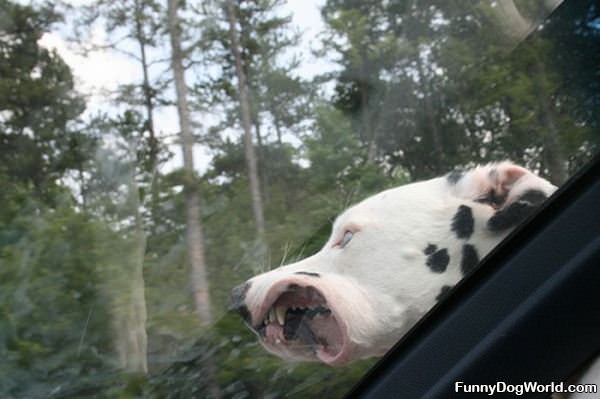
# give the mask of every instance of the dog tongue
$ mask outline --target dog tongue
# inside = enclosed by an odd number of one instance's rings
[[[342,330],[335,320],[333,316],[328,317],[318,316],[311,321],[310,327],[317,333],[319,340],[323,340],[328,344],[324,347],[324,351],[333,356],[340,352],[342,349],[344,339]]]
[[[287,340],[291,340],[296,339],[300,341],[305,344],[313,345],[317,343],[315,336],[308,324],[308,319],[306,316],[295,314],[288,312],[285,322],[285,326],[283,330],[283,334]]]
[[[265,339],[274,343],[277,340],[283,341],[284,340],[283,329],[280,325],[273,323],[271,323],[266,326],[265,337]]]

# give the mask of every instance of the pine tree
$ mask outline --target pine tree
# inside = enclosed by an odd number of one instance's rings
[[[380,121],[385,117],[380,111],[389,97],[388,86],[384,79],[384,75],[397,59],[402,51],[398,38],[402,28],[397,24],[397,17],[405,6],[404,2],[359,1],[349,0],[328,0],[322,10],[323,18],[327,26],[327,34],[322,44],[328,52],[336,55],[342,70],[337,77],[334,100],[339,108],[344,110],[352,119],[355,131],[367,150],[366,162],[373,163],[379,153],[378,144],[381,133]]]
[[[193,151],[194,139],[192,133],[192,126],[188,100],[188,90],[185,77],[185,70],[183,66],[184,56],[181,45],[180,21],[178,15],[178,0],[168,0],[168,29],[171,46],[171,64],[175,85],[177,110],[179,118],[182,151],[185,175],[185,185],[186,239],[188,255],[188,261],[190,265],[192,283],[196,309],[203,324],[208,325],[213,322],[204,251],[204,243],[201,218],[201,207],[199,187],[194,166]]]
[[[155,127],[154,116],[157,108],[166,103],[163,92],[167,83],[165,77],[156,75],[156,67],[165,62],[157,54],[162,49],[163,33],[161,26],[161,16],[164,12],[164,7],[160,2],[153,0],[127,0],[123,2],[114,2],[103,0],[97,0],[93,3],[80,8],[80,13],[75,28],[76,38],[85,53],[96,51],[112,51],[128,56],[139,68],[141,78],[139,82],[122,84],[114,94],[116,102],[129,108],[144,113],[144,131],[138,144],[140,156],[140,186],[150,195],[141,197],[141,205],[147,205],[150,211],[150,217],[143,221],[153,232],[158,224],[160,202],[158,194],[159,176],[158,169],[168,158]],[[90,45],[86,39],[96,24],[100,24],[110,36],[108,45]]]
[[[256,231],[260,241],[264,241],[265,228],[264,211],[256,158],[251,129],[250,100],[248,92],[248,85],[243,63],[240,52],[238,34],[236,29],[237,23],[236,11],[231,0],[227,0],[226,9],[229,25],[229,30],[230,46],[235,62],[235,68],[238,85],[238,93],[244,141],[245,154],[251,199]]]
[[[74,80],[69,68],[56,52],[41,47],[38,42],[51,25],[61,18],[51,7],[38,9],[21,6],[2,0],[0,4],[2,19],[0,43],[0,141],[0,172],[11,179],[12,183],[32,188],[32,195],[51,205],[59,180],[69,171],[78,170],[93,142],[82,133],[74,129],[73,122],[84,110],[83,98],[74,90]]]
[[[280,56],[298,43],[299,36],[291,27],[291,18],[278,13],[282,0],[245,0],[241,2],[215,1],[206,7],[202,16],[205,20],[204,31],[208,40],[204,43],[203,59],[219,72],[204,79],[196,87],[196,96],[203,101],[210,99],[205,106],[224,110],[224,117],[213,130],[213,147],[222,146],[224,140],[217,136],[225,129],[241,127],[247,166],[247,172],[256,236],[265,244],[265,213],[271,199],[269,188],[278,166],[278,155],[267,147],[274,139],[282,146],[284,134],[297,134],[296,128],[308,118],[311,89],[306,82],[292,75],[298,64],[296,59],[281,61]],[[239,84],[242,79],[246,84]]]

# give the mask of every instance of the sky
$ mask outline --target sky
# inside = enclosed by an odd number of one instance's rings
[[[113,112],[117,109],[108,100],[107,94],[114,90],[121,84],[141,82],[141,74],[135,61],[122,54],[107,50],[90,52],[84,56],[75,44],[69,40],[73,30],[67,25],[45,34],[40,40],[40,45],[51,49],[55,49],[71,68],[75,76],[77,90],[86,96],[88,105],[86,114],[91,115],[101,111]],[[281,8],[281,13],[292,15],[292,25],[300,29],[302,33],[301,44],[296,53],[300,50],[302,62],[297,72],[301,76],[309,78],[334,68],[332,63],[315,57],[310,50],[318,41],[318,35],[324,27],[320,14],[320,9],[326,0],[288,0]],[[182,165],[181,150],[172,138],[174,133],[178,131],[178,119],[174,106],[157,110],[155,118],[155,126],[162,135],[170,137],[169,148],[175,156],[161,168],[164,173]],[[194,150],[194,157],[196,168],[200,173],[204,172],[209,164],[211,156],[207,148],[197,144]],[[106,44],[109,38],[101,26],[94,26],[87,41],[91,44],[100,45]],[[213,117],[209,109],[206,115],[194,115],[196,121],[209,121]],[[83,4],[87,0],[72,0],[70,4],[76,6]],[[169,56],[166,48],[164,57]]]

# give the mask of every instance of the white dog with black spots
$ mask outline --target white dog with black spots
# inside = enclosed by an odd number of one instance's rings
[[[412,326],[517,225],[556,190],[555,186],[526,169],[509,162],[500,162],[477,167],[466,171],[455,171],[444,176],[387,190],[372,196],[346,210],[335,219],[330,237],[321,250],[310,257],[256,276],[233,289],[232,306],[237,309],[268,351],[285,359],[316,360],[331,365],[345,364],[355,359],[383,355]]]

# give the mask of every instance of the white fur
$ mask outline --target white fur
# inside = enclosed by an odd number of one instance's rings
[[[485,225],[496,210],[492,206],[474,201],[493,188],[498,192],[508,194],[508,203],[525,190],[534,189],[550,194],[555,190],[554,186],[524,169],[507,162],[479,167],[468,172],[455,184],[442,177],[403,186],[381,192],[346,210],[335,221],[330,238],[321,250],[311,257],[252,278],[245,302],[255,323],[262,317],[260,309],[270,288],[282,280],[315,287],[323,293],[346,329],[350,347],[346,356],[326,362],[333,364],[340,364],[357,358],[382,355],[426,312],[434,305],[442,287],[455,285],[462,277],[460,266],[462,246],[466,243],[473,244],[481,258],[493,248],[509,231],[500,233],[489,231]],[[460,205],[471,207],[475,221],[474,234],[467,240],[459,239],[449,226]],[[439,248],[447,248],[451,261],[444,273],[435,273],[427,267],[424,249],[428,244],[434,244]],[[285,348],[268,345],[269,350],[283,357],[294,358],[294,354]],[[355,232],[352,239],[343,249],[336,245],[347,230]],[[298,271],[319,273],[319,278],[293,274]]]

